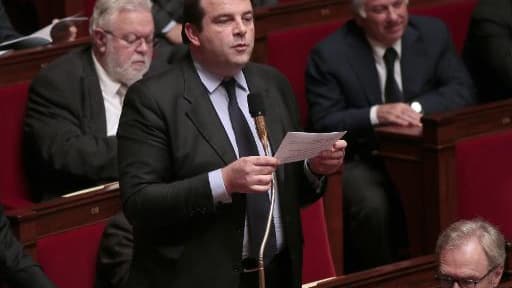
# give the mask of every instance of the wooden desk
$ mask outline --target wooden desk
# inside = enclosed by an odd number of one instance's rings
[[[70,42],[65,42],[47,46],[28,49],[10,52],[7,54],[0,56],[0,86],[18,82],[31,81],[40,69],[56,58],[66,53],[75,48],[82,47],[89,44],[90,41],[88,36],[85,36]]]
[[[382,266],[376,268],[361,272],[340,276],[333,279],[327,280],[309,287],[320,288],[373,288],[377,287],[382,288],[430,288],[439,287],[439,282],[434,278],[437,271],[437,265],[435,256],[431,254],[426,256],[419,257],[404,261]],[[512,281],[510,275],[510,270],[505,269],[500,286],[498,287],[512,287]]]
[[[439,232],[457,219],[457,196],[455,170],[455,145],[458,140],[472,138],[481,135],[490,134],[512,128],[512,99],[484,105],[466,108],[458,111],[427,116],[423,117],[423,129],[417,128],[383,127],[376,130],[380,145],[379,152],[385,161],[388,170],[394,182],[401,194],[406,217],[412,256],[425,255],[434,252],[435,242]]]
[[[118,188],[114,189],[106,188],[101,190],[66,198],[59,198],[42,203],[36,204],[26,209],[12,210],[6,212],[11,224],[12,229],[19,240],[30,253],[35,256],[36,243],[38,239],[50,235],[106,220],[116,213],[121,210],[121,202]]]

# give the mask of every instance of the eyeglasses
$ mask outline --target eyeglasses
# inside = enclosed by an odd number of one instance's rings
[[[454,284],[455,283],[456,283],[462,288],[476,288],[478,284],[491,274],[499,265],[490,269],[485,275],[478,279],[461,279],[453,278],[450,276],[441,274],[437,274],[435,277],[440,281],[440,287],[443,288],[452,288]]]
[[[119,36],[112,32],[113,31],[106,30],[102,30],[105,34],[109,35],[122,41],[129,46],[133,48],[138,47],[144,42],[146,45],[154,47],[157,46],[158,42],[158,38],[154,38],[153,35],[145,36],[141,36],[131,33],[127,34],[123,36]]]

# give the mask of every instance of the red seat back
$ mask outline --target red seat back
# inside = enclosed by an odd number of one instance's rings
[[[92,14],[96,0],[83,0],[84,12],[85,16],[88,17],[92,16]]]
[[[511,175],[512,151],[512,131],[509,130],[504,132],[459,141],[456,145],[456,181],[458,197],[459,217],[466,219],[472,218],[480,216],[497,225],[504,234],[506,239],[512,239],[512,222],[509,221],[510,213],[510,203],[512,203],[512,179]]]
[[[0,166],[0,203],[7,209],[24,207],[31,204],[30,197],[25,182],[22,166],[22,145],[23,121],[28,95],[29,82],[22,82],[6,86],[0,87],[0,121],[2,137],[2,141],[0,141],[0,158],[2,162]]]
[[[447,26],[451,34],[452,39],[457,51],[460,54],[463,48],[472,12],[478,0],[455,0],[444,4],[434,4],[430,6],[416,7],[412,7],[410,10],[411,14],[430,16],[441,19]]]
[[[334,265],[330,248],[324,213],[323,201],[319,200],[310,206],[301,210],[301,218],[304,237],[303,256],[302,282],[306,283],[336,276]]]
[[[89,288],[94,287],[96,259],[101,236],[106,225],[106,221],[104,221],[63,232],[47,236],[38,240],[36,256],[44,271],[57,287],[64,288]]]
[[[345,21],[338,20],[336,21],[272,32],[267,35],[267,63],[281,71],[288,79],[296,96],[299,107],[301,111],[301,122],[305,127],[308,115],[307,102],[305,92],[305,71],[310,50],[321,40],[341,26]]]

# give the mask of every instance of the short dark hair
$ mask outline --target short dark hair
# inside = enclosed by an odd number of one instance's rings
[[[204,11],[201,5],[201,0],[184,0],[183,16],[182,39],[185,44],[189,44],[190,42],[185,32],[185,23],[189,23],[195,26],[199,31],[202,31],[202,22],[204,15]]]

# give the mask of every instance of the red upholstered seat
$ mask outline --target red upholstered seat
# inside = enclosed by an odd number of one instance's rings
[[[450,31],[454,45],[459,53],[462,51],[471,15],[474,8],[478,0],[455,0],[445,4],[439,5],[438,3],[431,6],[421,7],[414,7],[410,9],[410,14],[422,15],[436,17],[444,21]]]
[[[24,179],[24,175],[22,167],[22,158],[21,154],[23,121],[28,94],[29,82],[23,82],[0,87],[0,124],[0,128],[2,135],[2,141],[0,141],[0,158],[2,162],[0,166],[0,202],[6,209],[26,207],[31,204],[30,197],[28,193]]]
[[[456,171],[459,212],[460,218],[471,218],[480,216],[499,226],[506,239],[512,239],[512,224],[509,220],[511,216],[512,190],[512,171],[511,167],[512,159],[512,131],[509,130],[504,132],[478,137],[460,141],[456,144]]]
[[[95,270],[97,253],[101,236],[106,225],[104,221],[52,235],[46,236],[37,241],[37,259],[44,271],[57,287],[64,288],[89,288],[94,287],[95,277]]]
[[[307,122],[307,103],[305,93],[304,75],[306,67],[308,55],[314,45],[341,26],[342,20],[338,21],[278,31],[269,33],[267,39],[267,49],[268,64],[274,66],[284,74],[290,82],[297,99],[301,114],[301,123],[305,126]],[[304,255],[303,264],[303,275],[302,280],[304,284],[313,281],[336,276],[334,265],[330,248],[329,241],[325,219],[323,201],[317,201],[317,202],[301,211],[302,215],[302,223],[304,235],[304,244],[303,251]],[[341,191],[336,191],[333,193],[338,193]]]
[[[93,10],[96,0],[83,0],[83,4],[84,8],[85,16],[90,17],[92,14]]]
[[[303,258],[303,269],[302,282],[305,283],[336,276],[334,265],[331,255],[326,223],[324,216],[324,210],[323,201],[317,201],[312,205],[301,210],[301,217],[304,237]]]
[[[313,25],[283,30],[269,33],[267,37],[267,63],[281,71],[288,79],[296,96],[299,107],[301,111],[301,123],[306,126],[307,120],[307,102],[305,94],[305,71],[310,50],[321,40],[341,26],[345,21],[338,20],[336,21]]]

